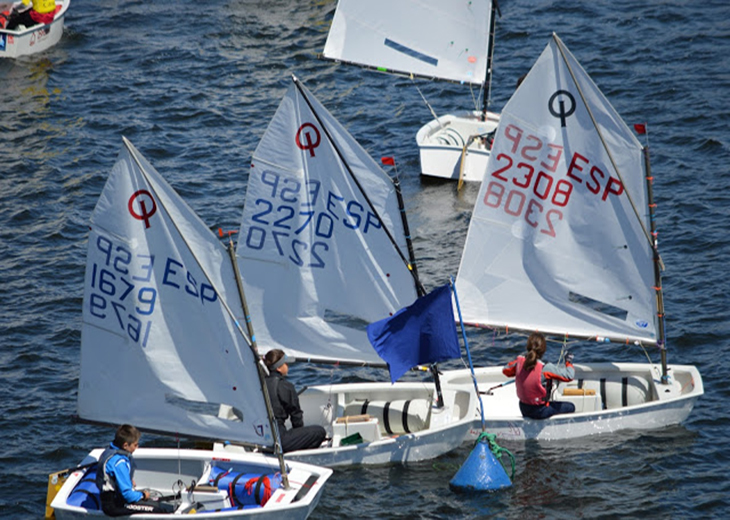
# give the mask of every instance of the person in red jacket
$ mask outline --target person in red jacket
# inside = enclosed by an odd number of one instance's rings
[[[567,382],[573,380],[575,372],[572,362],[572,354],[567,354],[564,364],[543,363],[541,359],[546,351],[546,339],[541,333],[533,333],[527,339],[527,352],[516,359],[503,368],[503,374],[508,377],[515,377],[516,386],[520,409],[523,417],[535,419],[546,419],[556,414],[571,413],[575,411],[575,407],[571,402],[549,401],[549,389],[554,381],[560,381]]]

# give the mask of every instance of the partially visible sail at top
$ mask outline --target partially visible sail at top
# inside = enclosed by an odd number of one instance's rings
[[[406,241],[393,183],[373,160],[308,90],[295,79],[281,103],[253,156],[237,252],[257,341],[263,353],[273,347],[284,349],[290,355],[328,360],[342,360],[383,363],[367,339],[364,325],[386,317],[414,301],[416,294],[414,279],[399,251],[406,251]]]
[[[254,356],[236,322],[242,315],[231,261],[221,243],[148,162],[127,140],[93,213],[89,242],[84,297],[81,362],[78,404],[80,418],[114,424],[131,423],[147,430],[268,445],[273,443]]]
[[[485,83],[492,11],[492,2],[487,0],[450,2],[438,0],[339,0],[323,53],[326,58],[388,71],[479,85]]]
[[[476,202],[456,282],[465,322],[582,337],[603,337],[618,341],[631,340],[654,344],[657,340],[657,311],[652,244],[650,238],[645,163],[641,145],[564,44],[555,35],[503,111],[485,176]]]

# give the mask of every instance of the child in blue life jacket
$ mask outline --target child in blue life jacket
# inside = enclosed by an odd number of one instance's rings
[[[138,429],[131,425],[125,424],[118,428],[114,440],[102,454],[99,460],[96,476],[96,482],[100,492],[102,511],[109,516],[122,516],[137,513],[172,513],[174,508],[169,505],[150,500],[150,495],[148,490],[139,491],[134,488],[134,477],[135,465],[132,455],[139,446],[139,442],[141,435]]]
[[[544,363],[540,360],[546,351],[546,339],[541,333],[533,333],[528,337],[526,354],[520,356],[503,368],[503,374],[508,377],[515,377],[516,390],[519,400],[520,411],[524,417],[535,419],[546,419],[556,414],[571,413],[575,411],[575,407],[571,402],[549,401],[548,389],[554,381],[571,382],[575,375],[575,370],[572,364],[572,354],[567,355],[564,364]]]

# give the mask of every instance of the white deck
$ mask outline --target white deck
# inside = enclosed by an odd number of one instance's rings
[[[471,425],[475,401],[473,389],[456,388],[443,392],[445,405],[441,410],[435,406],[434,385],[430,383],[354,383],[350,384],[326,385],[309,387],[299,396],[306,424],[319,424],[323,426],[332,440],[330,444],[321,448],[287,453],[287,458],[304,462],[330,467],[364,464],[405,463],[432,459],[457,448],[463,443]],[[337,419],[361,415],[367,399],[366,413],[371,419],[363,423],[337,423]],[[361,434],[364,442],[353,445],[342,445],[340,440],[356,432]]]
[[[608,433],[629,429],[642,430],[654,429],[679,424],[687,418],[697,400],[703,393],[703,382],[695,366],[677,365],[669,366],[670,384],[662,384],[658,367],[646,364],[612,363],[601,363],[588,365],[576,365],[576,377],[572,382],[559,385],[551,400],[570,401],[576,405],[576,413],[557,415],[543,421],[526,419],[521,416],[514,383],[502,374],[501,367],[486,367],[475,369],[476,377],[482,400],[487,431],[502,439],[519,440],[530,439],[561,440]],[[442,387],[447,388],[473,386],[470,370],[445,371],[442,377]],[[481,431],[481,415],[478,406],[473,410],[474,420],[468,438],[475,438]],[[564,388],[579,389],[593,390],[594,395],[576,396],[563,396]]]
[[[464,181],[481,182],[487,167],[491,146],[484,137],[495,130],[499,122],[499,114],[489,113],[486,121],[481,121],[481,112],[467,112],[455,115],[450,114],[442,116],[421,128],[416,137],[419,148],[422,175],[447,179],[458,180],[462,169],[462,156],[463,158],[463,177]]]

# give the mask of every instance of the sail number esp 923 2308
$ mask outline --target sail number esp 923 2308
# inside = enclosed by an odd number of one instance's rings
[[[623,187],[619,179],[606,173],[607,169],[597,161],[576,151],[567,159],[563,145],[549,142],[515,124],[500,125],[501,135],[496,139],[490,160],[490,165],[481,202],[485,207],[503,210],[503,219],[522,218],[526,224],[543,234],[555,237],[558,222],[564,219],[564,210],[574,197],[596,197],[605,203],[609,196],[620,196],[623,192]]]

